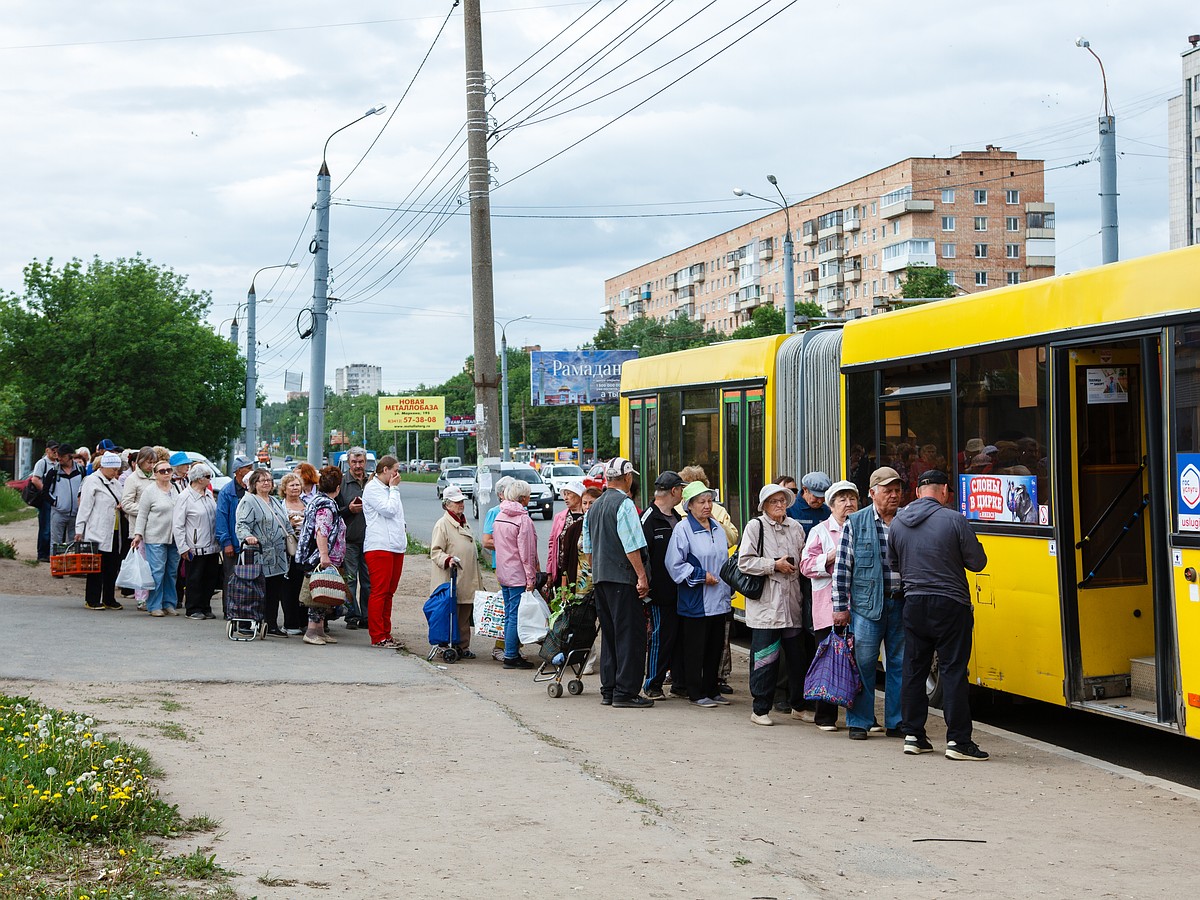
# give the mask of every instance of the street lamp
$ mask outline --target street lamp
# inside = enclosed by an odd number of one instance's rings
[[[298,263],[290,262],[285,264],[264,266],[255,272],[247,296],[247,366],[245,386],[245,426],[247,455],[257,452],[257,383],[256,360],[256,303],[255,280],[261,272],[274,269],[289,268],[296,268]]]
[[[737,196],[749,196],[774,205],[782,209],[785,215],[784,262],[785,296],[785,333],[789,334],[793,332],[795,323],[794,270],[794,254],[793,235],[790,223],[790,209],[774,175],[769,173],[767,180],[776,190],[780,197],[779,201],[754,194],[735,187],[733,193]]]
[[[382,113],[387,106],[381,105],[370,109],[362,115],[331,133],[324,143],[317,183],[317,198],[315,206],[316,230],[314,238],[310,244],[310,252],[314,254],[314,277],[312,343],[310,358],[310,386],[308,434],[308,462],[320,468],[324,447],[325,403],[325,375],[328,304],[328,241],[330,194],[330,175],[326,160],[329,142],[335,135],[368,117]]]
[[[509,435],[509,411],[507,350],[506,329],[507,325],[533,317],[529,314],[511,319],[501,324],[501,354],[502,410],[502,461],[507,462],[511,460],[511,447]]]
[[[1080,36],[1075,42],[1077,47],[1087,50],[1096,60],[1100,68],[1102,79],[1104,114],[1099,120],[1099,134],[1102,259],[1103,264],[1117,261],[1119,257],[1119,247],[1116,174],[1115,119],[1110,110],[1105,71],[1100,57],[1091,49],[1089,41]]]

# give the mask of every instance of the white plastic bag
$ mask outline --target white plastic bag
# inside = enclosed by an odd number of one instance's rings
[[[549,629],[550,609],[540,594],[535,591],[525,591],[520,598],[518,610],[517,632],[521,644],[528,645],[540,642],[544,639]]]
[[[504,611],[503,598],[501,592],[476,591],[474,595],[474,611],[473,615],[475,634],[483,638],[502,639],[504,635]]]
[[[140,548],[130,550],[122,564],[116,582],[116,587],[137,591],[141,590],[150,591],[155,587],[156,582],[149,564]]]

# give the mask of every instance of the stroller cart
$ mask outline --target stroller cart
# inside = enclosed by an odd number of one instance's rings
[[[539,650],[539,655],[543,661],[533,678],[535,683],[547,682],[547,693],[552,698],[560,698],[563,692],[562,678],[568,668],[574,676],[567,684],[567,691],[573,695],[583,694],[582,672],[597,633],[595,600],[591,592],[565,606],[554,621]]]
[[[459,658],[458,644],[460,639],[457,614],[457,569],[451,569],[451,582],[440,584],[422,607],[428,623],[428,640],[432,647],[426,661],[431,661],[440,653],[442,660],[448,663],[455,663]]]
[[[256,549],[252,546],[243,545],[239,559],[229,580],[226,596],[227,637],[234,641],[251,641],[265,638],[267,627],[264,614],[265,580],[261,564],[255,561]]]

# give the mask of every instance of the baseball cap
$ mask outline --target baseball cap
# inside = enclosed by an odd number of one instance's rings
[[[465,501],[465,495],[459,487],[452,485],[444,490],[442,494],[442,502],[460,502]]]
[[[880,467],[870,474],[869,487],[872,488],[888,484],[894,481],[900,480],[900,476],[894,468],[888,467]]]
[[[607,465],[605,469],[605,477],[609,479],[614,478],[618,478],[628,474],[639,474],[628,459],[621,457],[614,457]]]
[[[659,490],[670,490],[685,483],[676,471],[669,470],[663,470],[654,481],[654,487]]]
[[[922,473],[917,480],[917,486],[934,485],[945,485],[949,483],[947,475],[939,470],[931,469]]]
[[[234,457],[233,465],[235,471],[245,467],[253,466],[253,462],[249,458],[241,454],[239,454]]]
[[[830,485],[826,492],[826,497],[835,498],[840,493],[847,492],[851,492],[858,496],[858,488],[853,482],[846,480],[841,480]]]
[[[117,449],[112,440],[105,438],[98,444],[98,448],[104,451],[114,451]]]
[[[825,473],[821,471],[815,471],[804,475],[801,482],[802,486],[816,496],[824,498],[825,494],[832,482],[831,478]]]

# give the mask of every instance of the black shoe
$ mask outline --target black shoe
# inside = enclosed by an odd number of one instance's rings
[[[632,708],[636,709],[654,707],[654,701],[640,696],[636,696],[628,699],[613,699],[611,705],[615,708]]]
[[[850,740],[863,741],[868,739],[867,729],[852,727],[848,729],[848,736]]]
[[[885,731],[885,737],[892,738],[902,738],[906,736],[901,729],[897,727],[898,728],[887,728]]]
[[[93,611],[102,611],[106,608],[101,604],[93,605],[86,602],[85,601],[84,608]]]
[[[106,609],[113,610],[123,610],[124,606],[115,600],[111,601],[105,601],[103,605]]]
[[[193,620],[203,620],[207,617],[201,612],[191,612],[193,613],[188,613],[186,617]]]
[[[960,742],[948,742],[945,754],[946,758],[956,760],[985,761],[989,759],[989,754],[980,749],[973,741]]]
[[[933,751],[933,747],[927,738],[922,736],[909,735],[904,738],[903,753],[911,755],[917,755]]]
[[[602,696],[600,701],[602,706],[612,706],[613,701],[611,696]]]
[[[723,694],[730,694],[734,692],[731,686],[725,681],[719,681],[717,685],[718,693]]]
[[[677,698],[689,699],[688,691],[684,688],[676,689],[673,687],[669,692],[670,696]]]
[[[531,669],[535,668],[533,663],[521,656],[510,658],[503,658],[503,669]]]
[[[645,696],[652,700],[663,700],[667,699],[662,690],[652,688],[645,691]]]
[[[50,563],[50,560],[51,561],[49,557],[38,557],[38,562],[41,563]]]
[[[356,617],[347,617],[345,626],[347,630],[358,630],[360,627],[360,620]]]
[[[215,619],[215,615],[211,612],[203,612],[203,618],[208,620]]]
[[[288,634],[283,630],[276,627],[269,627],[266,632],[268,636],[287,638]]]

